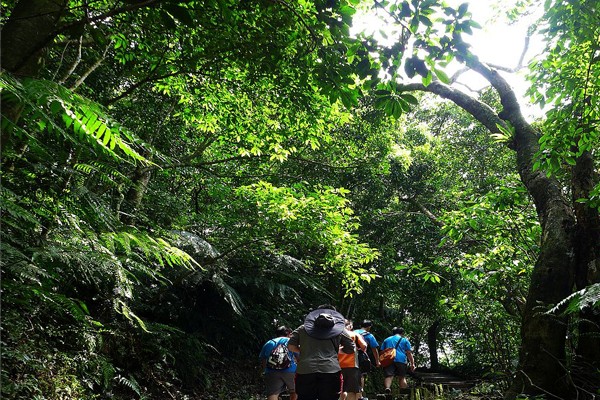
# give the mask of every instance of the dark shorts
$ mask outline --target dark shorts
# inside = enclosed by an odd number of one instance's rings
[[[343,392],[358,393],[361,391],[360,383],[361,377],[360,369],[356,368],[342,368],[343,382]]]
[[[407,370],[407,365],[406,363],[394,362],[394,363],[384,368],[383,372],[385,377],[396,376],[402,377],[406,376]]]
[[[294,380],[295,376],[295,373],[289,372],[272,371],[265,374],[264,379],[265,380],[266,394],[268,396],[283,393],[286,389],[290,392],[295,392],[295,384]]]
[[[340,394],[342,390],[342,385],[343,381],[341,372],[335,373],[322,373],[300,374],[296,374],[296,392],[298,396],[298,400],[338,400]]]

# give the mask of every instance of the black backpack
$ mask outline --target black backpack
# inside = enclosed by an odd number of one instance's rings
[[[370,360],[371,364],[371,368],[375,366],[376,366],[376,364],[374,354],[372,349],[369,343],[366,339],[366,336],[370,334],[370,332],[366,331],[364,331],[360,333],[363,337],[364,338],[366,343],[367,343],[367,348],[365,354]]]
[[[371,361],[369,356],[366,351],[360,348],[357,341],[355,340],[356,347],[357,351],[358,366],[361,373],[367,373],[371,371]]]

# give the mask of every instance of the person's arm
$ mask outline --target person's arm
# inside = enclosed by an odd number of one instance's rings
[[[340,336],[340,344],[342,352],[348,354],[352,354],[354,353],[356,348],[353,340],[344,330]]]
[[[373,335],[369,333],[370,337],[369,338],[369,344],[371,347],[373,355],[375,359],[375,364],[376,368],[381,366],[379,358],[379,343],[378,343]],[[386,344],[385,340],[384,340],[381,345],[381,350],[384,350]]]
[[[287,344],[288,350],[294,353],[300,353],[299,338],[299,334],[298,329],[296,329],[291,334]]]
[[[407,358],[410,364],[410,370],[413,371],[415,370],[415,365],[413,356],[412,351],[408,350],[407,349],[406,354]]]
[[[358,345],[363,351],[366,351],[367,347],[367,343],[366,342],[362,336],[363,335],[358,334],[356,335],[357,339]]]
[[[372,348],[373,352],[373,356],[375,357],[375,365],[378,367],[382,366],[381,365],[379,359],[379,354],[377,346]]]
[[[266,368],[266,363],[268,355],[267,354],[267,350],[266,350],[269,343],[270,342],[268,342],[263,345],[263,346],[260,353],[259,354],[259,358],[262,370],[264,371]]]
[[[300,348],[299,346],[288,343],[288,348],[291,352],[300,354]]]

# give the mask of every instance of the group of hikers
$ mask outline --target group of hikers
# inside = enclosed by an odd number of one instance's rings
[[[277,337],[265,342],[259,356],[264,372],[267,400],[277,400],[282,392],[288,390],[291,400],[369,400],[363,396],[365,378],[371,365],[383,368],[385,393],[391,393],[393,378],[397,377],[400,387],[407,387],[406,376],[409,371],[414,371],[415,365],[410,342],[404,335],[404,330],[399,327],[393,328],[392,335],[385,339],[380,346],[375,337],[370,331],[373,324],[368,320],[362,321],[360,329],[354,330],[352,321],[344,318],[331,304],[323,304],[307,314],[303,324],[294,330],[284,326],[277,328],[276,333]],[[368,368],[364,368],[362,364],[368,361]]]

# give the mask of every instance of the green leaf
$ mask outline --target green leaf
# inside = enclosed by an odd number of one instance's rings
[[[405,93],[401,95],[401,98],[405,100],[407,103],[415,105],[418,105],[419,103],[418,99],[414,96],[410,94],[406,93]]]
[[[480,24],[473,20],[469,20],[469,22],[468,22],[471,27],[478,29],[482,29],[482,26]]]
[[[428,71],[428,74],[424,77],[423,77],[422,81],[425,86],[427,86],[431,83],[433,79],[433,76],[431,72],[432,71]]]
[[[442,82],[446,84],[450,84],[450,79],[446,73],[442,70],[435,68],[434,67],[434,72],[437,78]]]
[[[410,16],[412,12],[409,4],[408,1],[403,1],[402,4],[401,8],[400,15],[401,18],[405,18]]]
[[[416,74],[416,70],[415,65],[413,57],[409,58],[405,61],[404,69],[406,74],[407,74],[408,78],[413,78]]]
[[[424,25],[430,27],[433,25],[430,19],[427,17],[423,15],[420,15],[419,17],[419,21]]]
[[[350,6],[346,5],[344,6],[342,6],[339,11],[342,16],[349,18],[356,13],[356,9]]]
[[[340,92],[340,98],[342,102],[346,108],[351,109],[353,106],[358,104],[358,92],[357,90],[351,91],[353,90],[345,90]]]

